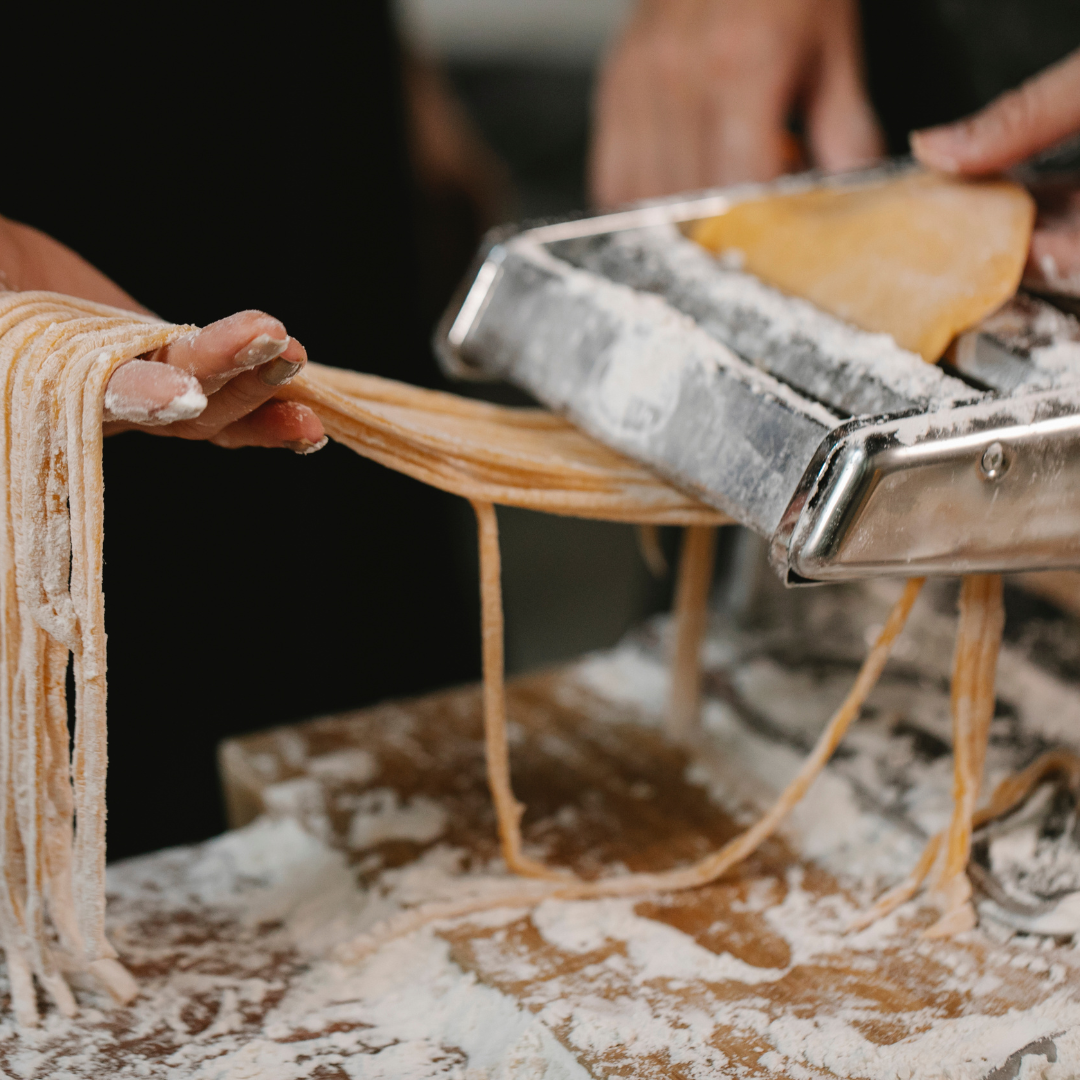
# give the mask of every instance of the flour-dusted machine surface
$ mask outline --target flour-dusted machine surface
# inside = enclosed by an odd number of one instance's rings
[[[914,173],[902,163],[837,177],[807,176],[658,202],[630,210],[491,233],[473,272],[438,331],[436,344],[444,369],[458,378],[502,378],[517,384],[609,444],[637,458],[770,540],[773,563],[791,584],[887,575],[956,574],[1080,566],[1080,323],[1043,300],[1021,293],[957,340],[941,365],[932,365],[885,334],[868,332],[765,284],[687,237],[694,225],[762,195],[824,189],[858,190]]]

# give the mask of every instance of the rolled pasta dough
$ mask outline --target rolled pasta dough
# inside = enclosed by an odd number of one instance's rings
[[[1007,181],[963,181],[918,171],[892,180],[856,187],[827,187],[742,201],[720,216],[698,223],[690,235],[716,254],[732,253],[744,269],[782,291],[800,297],[865,330],[890,333],[898,343],[933,362],[939,359],[955,336],[977,323],[1015,293],[1025,264],[1034,217],[1034,201],[1022,187]]]

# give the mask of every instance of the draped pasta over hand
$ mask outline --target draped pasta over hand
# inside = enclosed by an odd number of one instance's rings
[[[118,962],[104,931],[106,720],[106,647],[102,585],[103,553],[102,407],[108,378],[120,363],[174,340],[191,328],[166,325],[157,319],[43,292],[0,293],[0,372],[3,400],[0,404],[0,485],[5,503],[0,539],[0,941],[6,954],[15,1010],[21,1023],[33,1025],[38,1017],[32,979],[35,975],[61,1011],[71,1015],[76,1008],[49,940],[52,927],[68,965],[92,971],[120,1001],[131,999],[136,984]],[[76,695],[74,745],[69,747],[66,680],[71,657]]]

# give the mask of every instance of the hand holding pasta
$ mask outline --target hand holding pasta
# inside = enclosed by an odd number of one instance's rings
[[[107,386],[103,416],[106,434],[132,429],[189,439],[208,440],[227,448],[244,446],[283,447],[308,454],[326,443],[319,419],[305,406],[270,400],[277,390],[301,371],[307,359],[306,349],[288,334],[282,322],[260,311],[244,311],[199,329],[118,368]],[[129,311],[146,312],[135,300],[77,254],[38,230],[0,218],[0,291],[48,290]]]
[[[289,336],[280,321],[259,311],[245,311],[191,332],[146,356],[119,367],[107,386],[104,417],[106,434],[134,428],[152,433],[213,442],[227,448],[244,446],[283,447],[310,454],[326,443],[320,420],[306,407],[270,399],[306,365],[307,356],[302,344]]]

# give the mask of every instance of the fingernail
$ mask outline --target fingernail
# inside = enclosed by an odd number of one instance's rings
[[[325,434],[321,439],[314,443],[306,439],[293,440],[284,442],[284,446],[297,454],[306,455],[312,454],[322,449],[328,443],[328,438]]]
[[[259,374],[261,381],[270,386],[280,386],[290,381],[301,369],[304,365],[304,361],[289,361],[279,357],[261,368]]]
[[[175,369],[152,361],[134,360],[120,367],[109,382],[104,398],[103,421],[125,421],[146,426],[162,426],[178,421],[192,419],[202,413],[208,402],[198,380]]]
[[[271,338],[268,334],[260,334],[237,352],[234,357],[234,363],[239,367],[244,368],[253,367],[267,363],[282,355],[288,346],[290,339],[287,335],[282,339]]]
[[[207,398],[200,388],[192,388],[175,398],[153,416],[149,423],[156,425],[164,425],[179,421],[192,419],[200,415],[206,407],[208,402]]]
[[[207,405],[207,398],[199,389],[192,389],[184,392],[160,407],[155,403],[126,400],[107,392],[103,412],[103,421],[124,421],[145,426],[164,426],[175,422],[193,419],[201,414]]]

